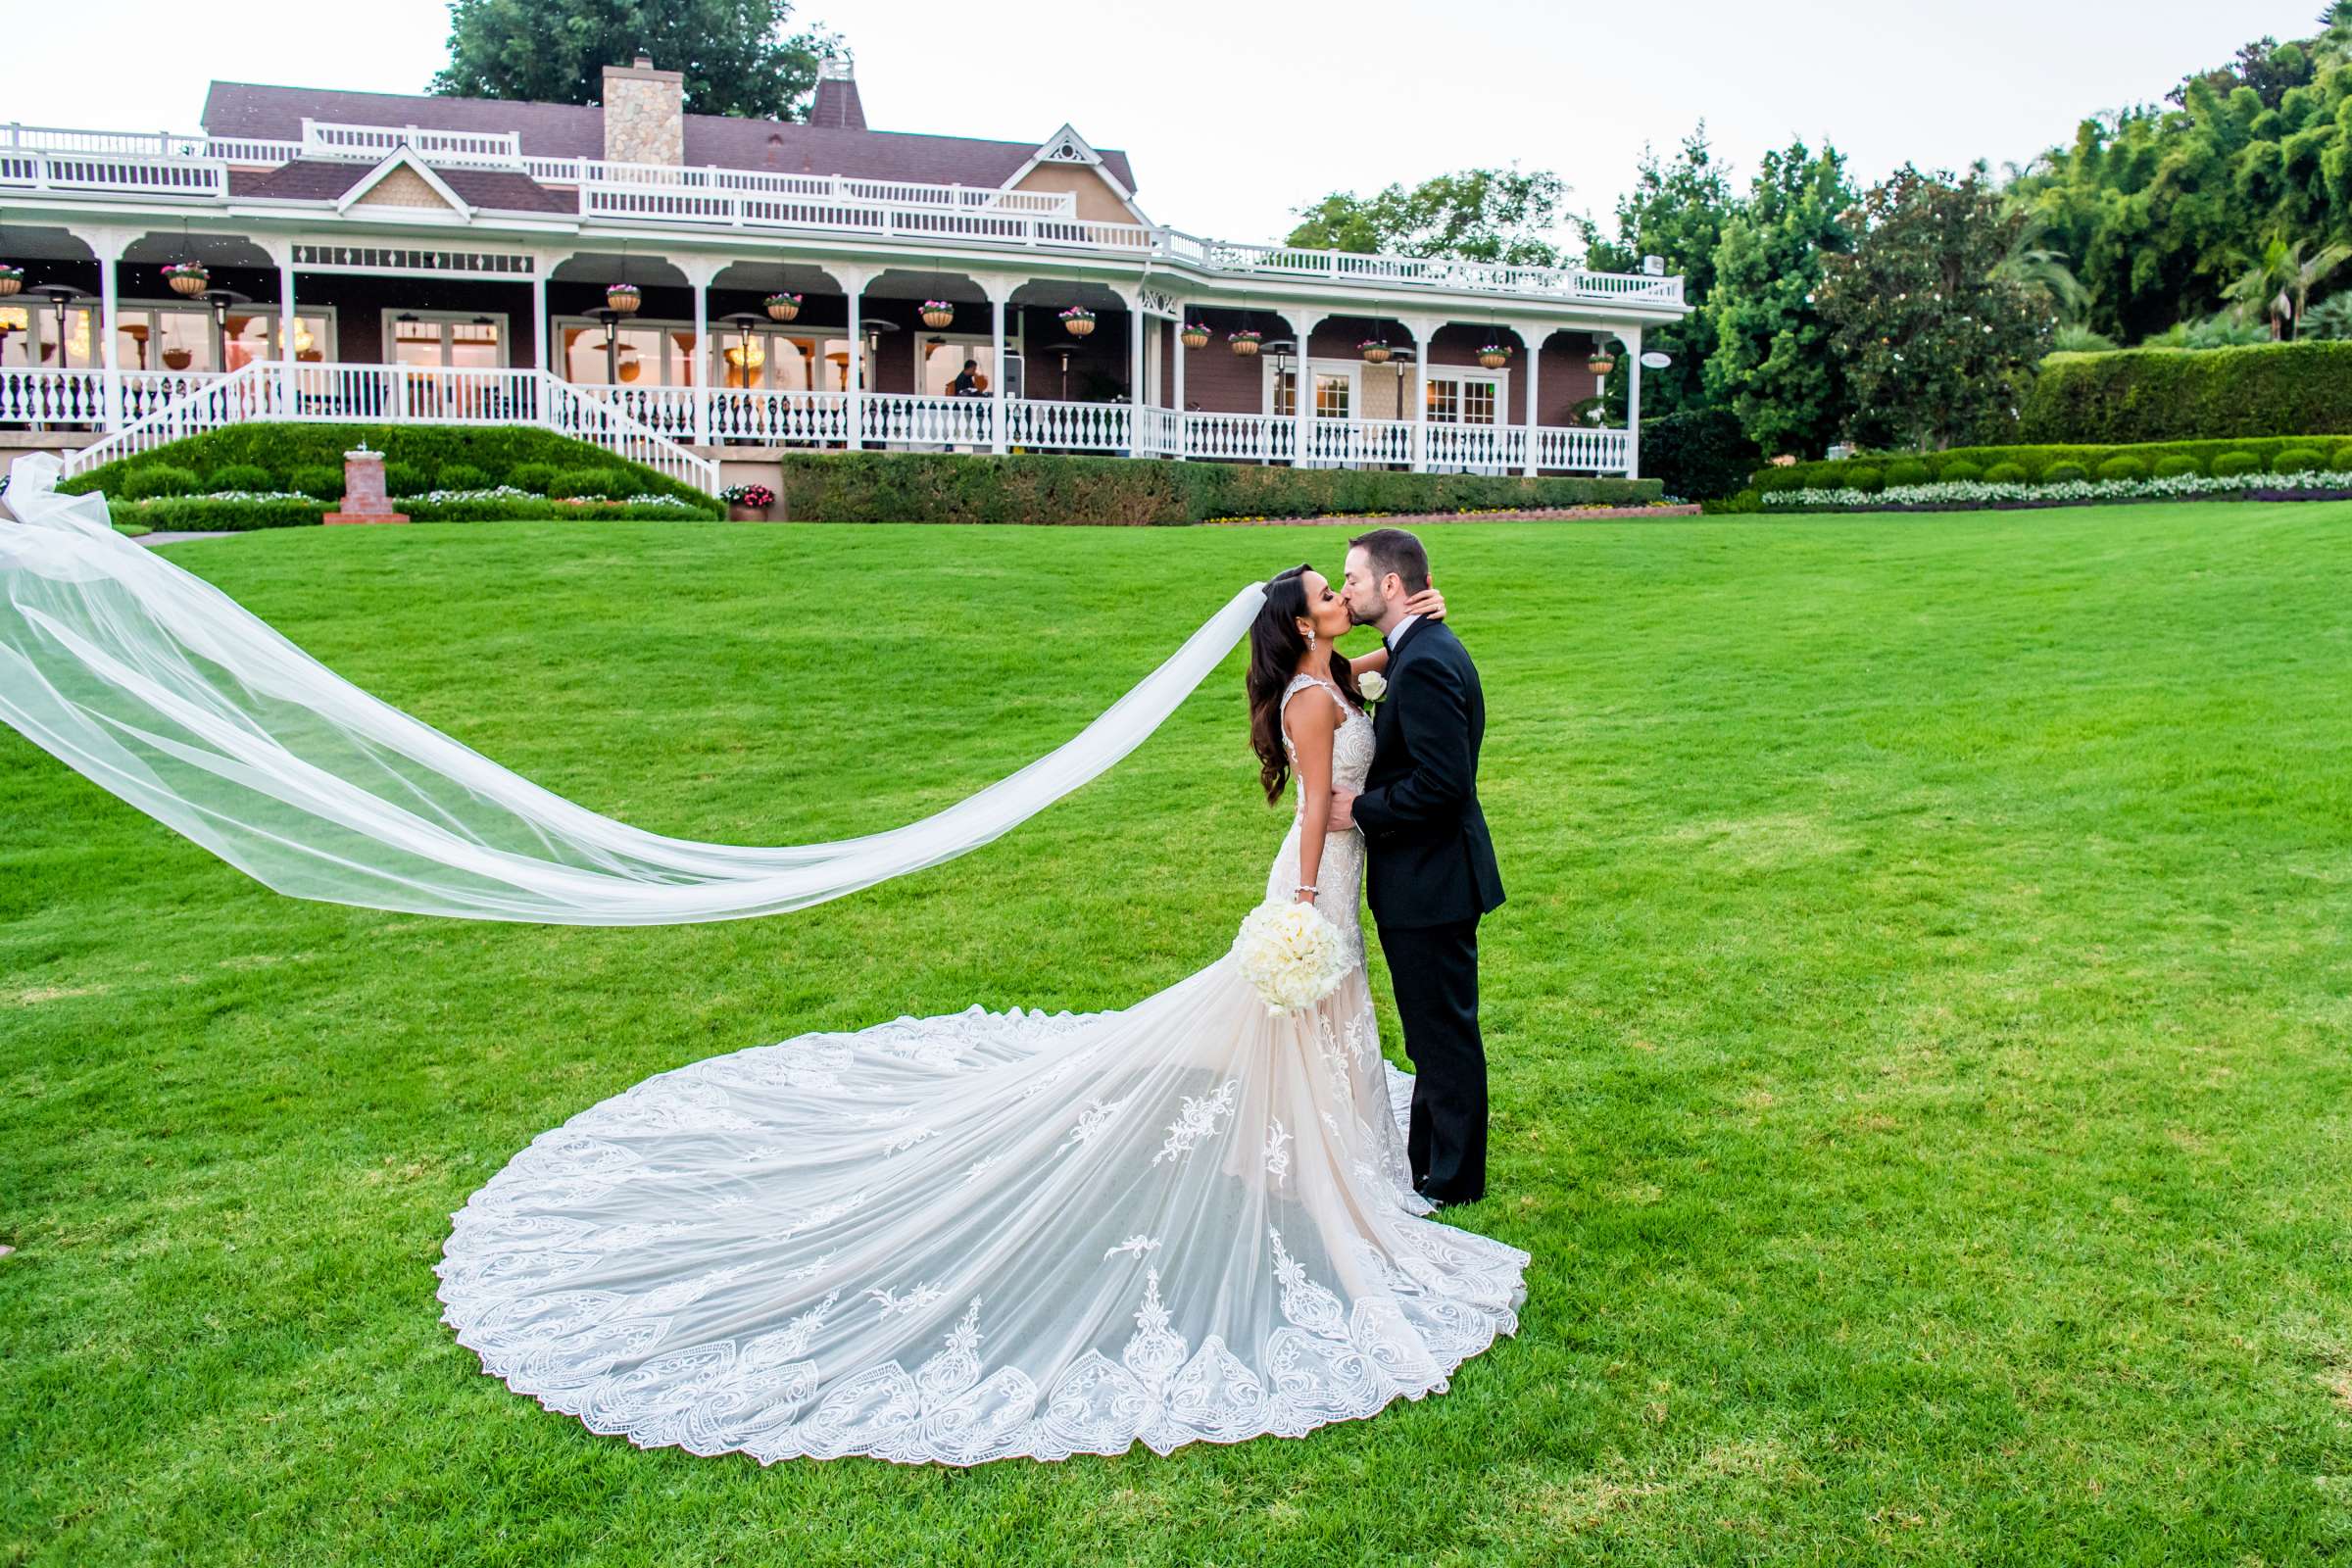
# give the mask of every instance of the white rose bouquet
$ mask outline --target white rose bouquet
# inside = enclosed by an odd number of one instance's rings
[[[1385,676],[1377,671],[1368,671],[1356,679],[1359,692],[1365,703],[1379,702],[1385,696],[1388,686]]]
[[[1352,964],[1340,929],[1310,904],[1270,900],[1245,916],[1231,950],[1241,971],[1275,1016],[1311,1006],[1334,993]]]

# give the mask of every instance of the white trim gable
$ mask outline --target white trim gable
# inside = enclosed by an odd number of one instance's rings
[[[348,212],[395,172],[405,169],[418,176],[450,209],[452,216],[468,220],[473,216],[473,209],[409,148],[404,147],[387,156],[335,201],[338,214]],[[420,215],[430,209],[411,209]]]
[[[1089,168],[1125,204],[1133,208],[1135,194],[1115,176],[1087,140],[1066,122],[1054,134],[1047,139],[1001,188],[1011,189],[1018,186],[1042,164],[1060,164]]]

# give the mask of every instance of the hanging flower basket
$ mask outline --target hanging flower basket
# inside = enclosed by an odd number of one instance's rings
[[[779,292],[767,296],[764,301],[765,312],[772,319],[782,322],[794,320],[800,313],[803,302],[803,295],[787,292]]]
[[[1365,340],[1358,345],[1364,363],[1378,365],[1388,363],[1392,356],[1393,350],[1384,340]]]
[[[1594,352],[1588,360],[1589,369],[1595,375],[1607,375],[1612,371],[1616,363],[1616,356],[1604,350]]]
[[[1179,341],[1188,349],[1199,349],[1204,347],[1210,339],[1210,329],[1205,323],[1196,322],[1187,322],[1179,333]]]
[[[23,269],[7,264],[0,264],[0,297],[14,296],[23,289],[24,274]]]
[[[1506,366],[1513,352],[1512,346],[1494,343],[1481,345],[1477,355],[1478,363],[1486,368],[1499,368]]]
[[[210,271],[200,263],[180,262],[167,265],[161,270],[171,289],[184,296],[201,294],[209,285]]]
[[[1237,356],[1250,357],[1257,355],[1260,351],[1261,335],[1256,329],[1243,328],[1227,334],[1232,352]]]
[[[952,325],[955,318],[955,308],[952,302],[941,300],[927,300],[922,303],[920,314],[923,324],[932,329],[943,329]]]
[[[163,351],[162,358],[165,368],[174,371],[185,370],[192,364],[192,352],[185,348],[170,348]]]
[[[1074,306],[1058,313],[1067,331],[1073,336],[1084,337],[1089,335],[1096,329],[1096,315],[1091,309],[1081,306]]]
[[[627,282],[617,282],[608,287],[606,296],[607,308],[625,314],[634,314],[642,306],[642,295],[638,286]]]

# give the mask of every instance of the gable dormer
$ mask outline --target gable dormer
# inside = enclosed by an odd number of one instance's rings
[[[460,220],[470,219],[473,210],[448,183],[405,146],[381,160],[337,199],[337,211],[348,213],[355,209],[381,208],[399,209],[405,215],[431,215]]]
[[[1146,223],[1150,220],[1135,203],[1134,193],[1123,184],[1086,139],[1066,122],[1054,135],[1043,142],[1004,188],[1016,190],[1072,193],[1079,218],[1107,222]]]

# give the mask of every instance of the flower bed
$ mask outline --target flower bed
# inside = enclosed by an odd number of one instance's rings
[[[1929,511],[2094,504],[2131,501],[2213,498],[2247,499],[2339,499],[2352,494],[2352,471],[2313,470],[2290,473],[2250,472],[2223,475],[2188,474],[2141,479],[2070,479],[2040,483],[1963,480],[1908,485],[1889,490],[1815,487],[1770,491],[1760,496],[1764,510],[1778,512],[1824,511]]]

